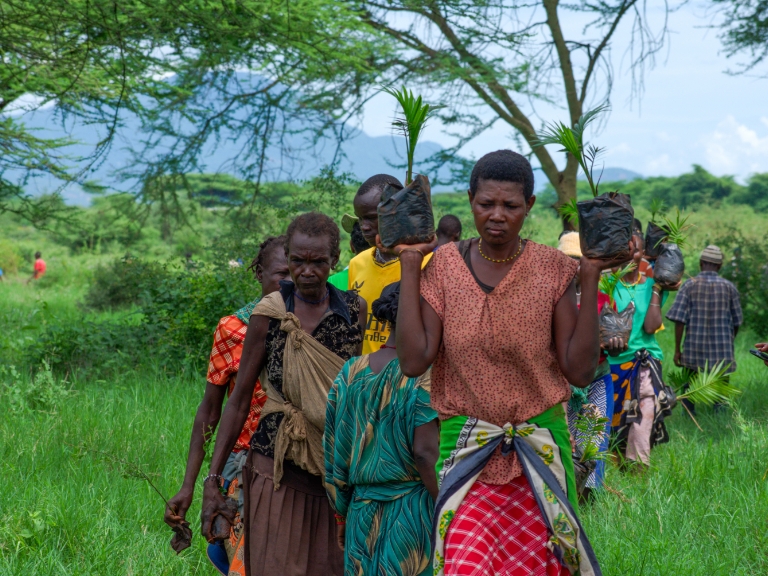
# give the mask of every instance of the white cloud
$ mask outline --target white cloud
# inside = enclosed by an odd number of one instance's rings
[[[714,131],[706,135],[702,139],[706,160],[706,168],[716,174],[732,174],[744,176],[750,173],[768,171],[768,118],[763,117],[759,120],[765,127],[760,135],[757,130],[738,122],[734,116],[729,115],[719,123]]]
[[[31,94],[24,94],[12,102],[5,108],[4,113],[13,116],[18,116],[31,111],[49,108],[53,106],[55,102],[51,100],[46,101],[44,98]]]

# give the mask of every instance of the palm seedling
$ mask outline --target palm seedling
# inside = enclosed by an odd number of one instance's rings
[[[429,119],[433,117],[436,111],[443,107],[431,105],[423,101],[421,96],[415,96],[413,92],[404,87],[399,90],[386,87],[383,89],[397,100],[402,110],[402,115],[392,122],[392,126],[405,137],[406,144],[407,169],[405,182],[406,186],[412,181],[414,157],[417,143]]]
[[[636,266],[634,262],[632,262],[623,267],[610,273],[604,274],[600,278],[598,287],[599,291],[607,295],[612,307],[615,305],[614,295],[616,287],[625,276],[634,270]]]
[[[674,218],[664,217],[664,229],[667,233],[666,238],[658,242],[659,252],[654,273],[655,280],[661,285],[671,286],[680,282],[685,270],[685,266],[682,249],[687,246],[687,230],[691,228],[691,224],[687,224],[688,216],[683,217],[678,210]]]
[[[567,203],[560,205],[557,210],[561,217],[566,221],[572,224],[578,222],[578,213],[577,200],[574,198]]]
[[[657,198],[653,198],[650,204],[649,210],[651,213],[651,222],[656,222],[656,217],[665,212],[667,207],[663,199]]]
[[[584,142],[584,133],[587,127],[591,123],[603,112],[607,109],[607,104],[583,114],[572,128],[561,122],[547,125],[536,145],[540,146],[552,144],[562,146],[560,152],[566,152],[574,156],[583,170],[591,189],[593,197],[598,197],[599,177],[596,183],[593,174],[595,163],[604,150],[596,146]]]
[[[693,226],[687,223],[690,215],[683,217],[678,208],[673,219],[666,216],[663,217],[664,223],[664,228],[667,232],[667,237],[664,242],[678,245],[681,249],[687,247],[687,236],[686,232]]]
[[[729,384],[727,376],[728,364],[721,360],[710,369],[708,363],[703,370],[699,371],[688,378],[686,372],[680,371],[670,374],[668,378],[673,387],[677,388],[676,392],[678,400],[687,399],[698,405],[711,406],[718,404],[730,404],[741,392]],[[683,392],[679,392],[684,388],[687,383],[689,388]]]
[[[666,211],[666,205],[664,201],[658,198],[654,198],[651,202],[649,209],[651,213],[651,219],[647,226],[645,241],[645,255],[650,259],[655,259],[659,256],[661,243],[665,241],[668,234],[665,227],[656,223],[656,219]]]
[[[565,152],[575,159],[583,171],[592,193],[592,199],[577,202],[575,198],[559,207],[558,211],[564,220],[572,223],[579,221],[580,241],[583,255],[589,258],[608,259],[627,256],[632,232],[631,227],[634,216],[629,195],[613,192],[599,195],[599,177],[595,178],[594,171],[595,163],[604,150],[584,141],[585,130],[608,106],[603,105],[582,115],[574,125],[570,127],[561,122],[546,125],[534,146],[559,145],[561,152]]]
[[[604,459],[605,453],[600,451],[600,447],[605,436],[605,424],[609,421],[594,404],[585,404],[577,416],[575,426],[579,442],[580,462],[586,462]]]

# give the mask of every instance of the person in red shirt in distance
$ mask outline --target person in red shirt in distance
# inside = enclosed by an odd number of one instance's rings
[[[35,259],[32,277],[27,281],[37,280],[41,278],[45,273],[47,268],[46,262],[41,258],[41,252],[37,251],[34,255]]]

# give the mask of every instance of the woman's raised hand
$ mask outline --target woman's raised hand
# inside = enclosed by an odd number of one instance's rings
[[[390,248],[385,247],[382,245],[380,235],[377,234],[376,239],[376,246],[380,252],[393,255],[399,257],[405,251],[418,251],[424,256],[432,252],[437,246],[437,238],[435,235],[429,243],[409,244],[400,244]]]

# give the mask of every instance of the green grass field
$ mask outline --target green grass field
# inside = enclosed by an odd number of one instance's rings
[[[197,535],[193,547],[176,557],[168,545],[171,534],[162,521],[163,501],[137,474],[137,469],[147,474],[167,497],[174,493],[182,477],[189,430],[204,380],[149,371],[143,373],[131,371],[103,380],[92,373],[87,380],[71,373],[62,387],[60,375],[38,375],[38,385],[50,392],[45,410],[18,408],[18,394],[34,395],[33,378],[23,369],[17,375],[5,365],[1,376],[0,430],[0,574],[102,575],[107,574],[215,574],[204,556],[204,540]],[[746,333],[738,339],[740,368],[733,381],[743,392],[736,409],[718,417],[704,410],[699,418],[703,433],[678,408],[668,423],[673,441],[654,450],[652,471],[643,478],[609,469],[607,483],[612,488],[582,512],[582,519],[607,575],[748,575],[768,573],[768,484],[768,401],[765,394],[768,369],[745,352],[754,338]],[[62,291],[53,286],[32,286],[7,282],[0,285],[0,330],[6,335],[13,332],[20,318],[44,305],[74,312],[77,287]],[[660,334],[666,351],[670,351],[672,330]],[[188,516],[197,529],[198,501]]]
[[[126,252],[121,246],[94,251],[72,251],[44,233],[4,219],[4,250],[11,246],[20,257],[19,271],[0,286],[0,575],[216,574],[204,556],[205,541],[197,535],[192,547],[177,557],[168,546],[172,534],[162,521],[164,503],[138,472],[145,473],[166,497],[173,495],[181,483],[191,422],[204,387],[204,377],[154,368],[158,354],[150,349],[140,368],[118,360],[106,370],[96,366],[86,372],[62,374],[26,364],[24,351],[35,342],[49,322],[82,324],[83,318],[106,320],[132,311],[85,312],[80,305],[99,263],[109,262]],[[608,469],[608,490],[582,511],[582,519],[606,575],[755,575],[768,573],[768,396],[768,369],[746,352],[758,337],[744,332],[737,341],[739,369],[732,382],[743,391],[736,408],[718,417],[703,409],[699,417],[702,433],[678,407],[668,422],[672,442],[654,449],[651,473],[641,477]],[[689,272],[696,273],[695,254],[712,239],[736,225],[746,237],[763,237],[767,218],[745,206],[729,206],[726,211],[704,206],[694,213]],[[561,225],[547,208],[536,206],[524,234],[542,243],[555,244]],[[452,212],[462,217],[467,238],[473,227],[463,194],[442,194],[434,198],[436,217]],[[42,281],[27,286],[24,282],[31,272],[31,253],[42,248],[50,269]],[[161,260],[179,251],[172,247],[151,243],[137,253]],[[659,335],[667,357],[671,357],[673,331],[669,328]],[[198,533],[199,499],[187,516]],[[640,207],[637,214],[646,222],[648,215]]]

